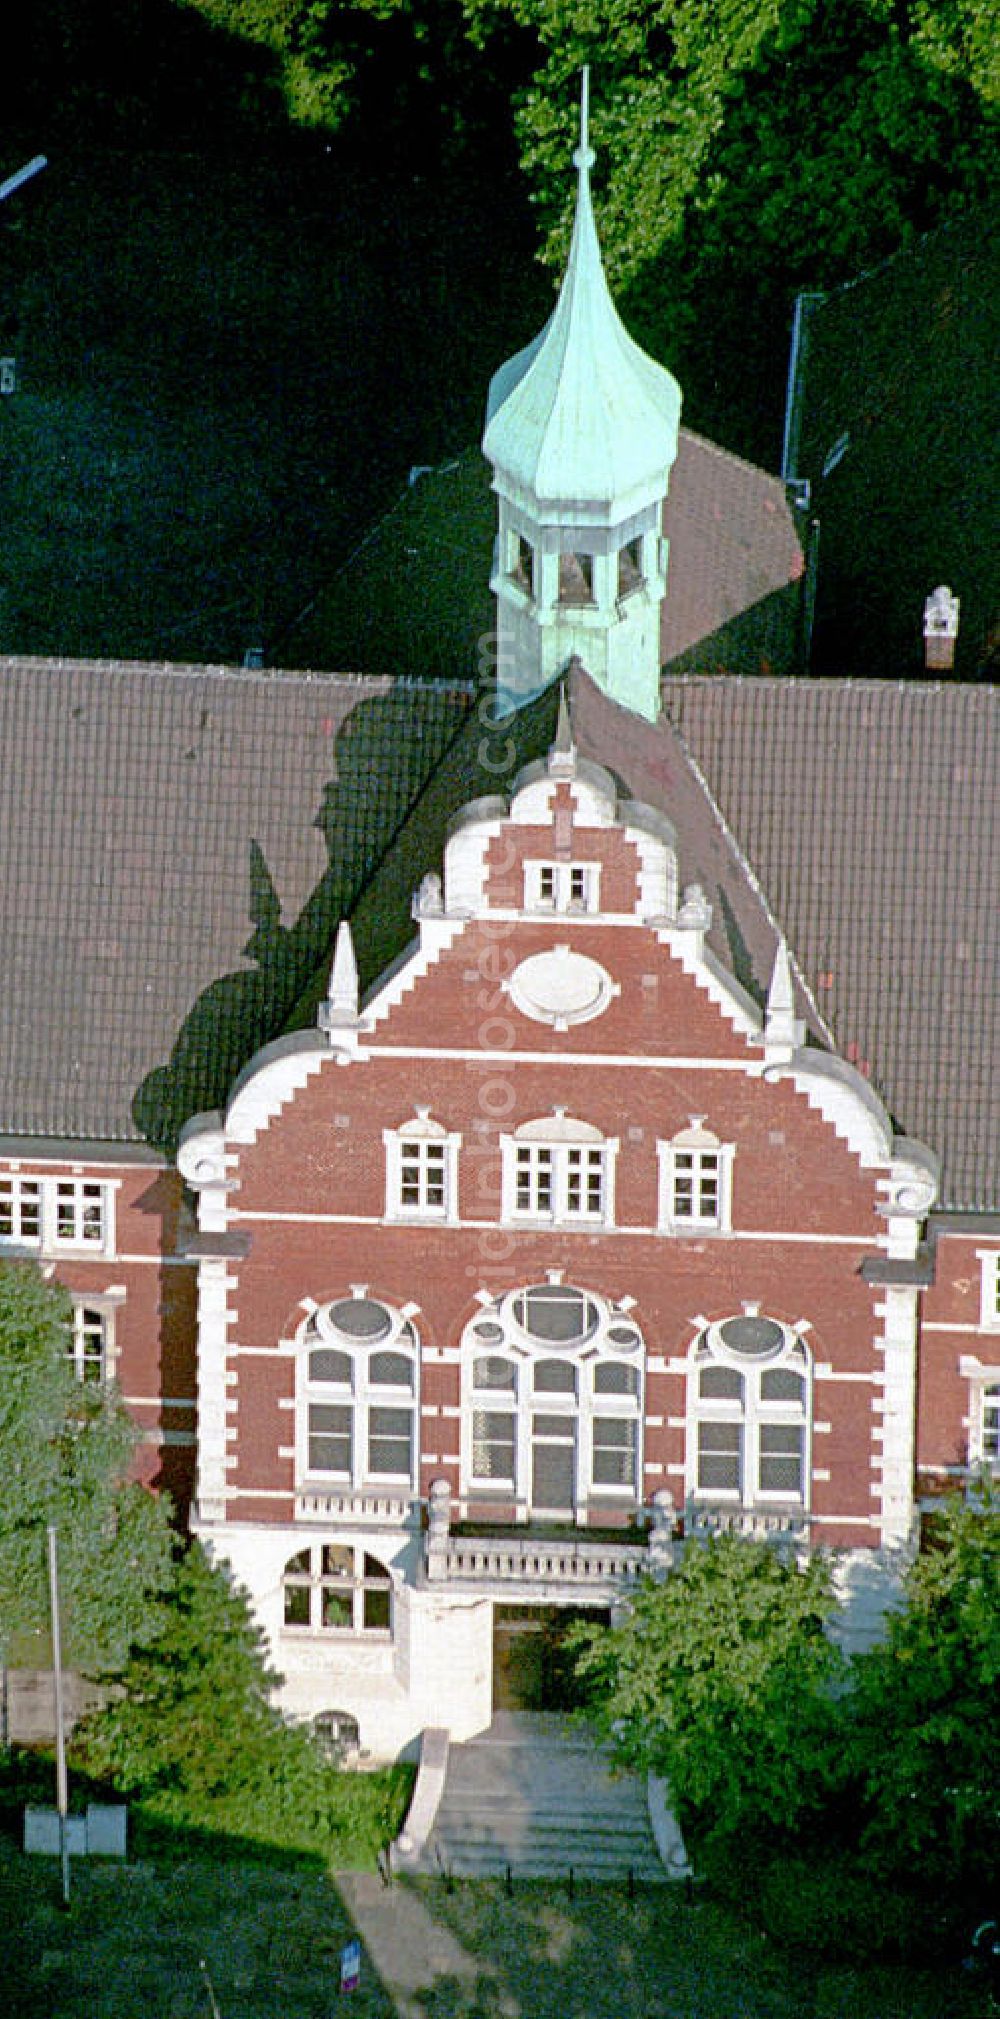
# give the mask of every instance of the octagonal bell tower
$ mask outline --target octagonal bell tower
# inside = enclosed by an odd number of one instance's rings
[[[497,598],[497,682],[500,708],[509,711],[546,686],[576,656],[609,696],[651,720],[659,713],[661,604],[666,590],[667,555],[661,516],[677,447],[681,393],[671,374],[644,353],[628,334],[612,302],[603,268],[590,194],[590,171],[595,158],[588,140],[588,72],[583,74],[576,216],[567,267],[553,315],[532,343],[500,367],[490,383],[483,450],[492,467],[500,517],[491,586]]]

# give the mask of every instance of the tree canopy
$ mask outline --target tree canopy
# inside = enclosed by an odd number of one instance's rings
[[[580,1667],[598,1723],[629,1764],[667,1779],[677,1809],[702,1838],[750,1840],[756,1829],[773,1836],[778,1818],[791,1830],[822,1803],[825,1794],[832,1683],[842,1660],[823,1629],[835,1606],[828,1567],[818,1555],[801,1566],[765,1545],[722,1536],[706,1545],[692,1541],[665,1583],[644,1585],[622,1624],[607,1632],[586,1630]]]
[[[63,1288],[45,1281],[34,1263],[0,1264],[0,1621],[3,1629],[0,1660],[16,1641],[20,1653],[48,1629],[47,1527],[54,1524],[58,1538],[60,1593],[65,1657],[83,1669],[117,1666],[147,1613],[151,1598],[169,1581],[172,1549],[168,1506],[126,1479],[137,1435],[115,1390],[104,1384],[78,1381],[70,1356],[72,1303]]]

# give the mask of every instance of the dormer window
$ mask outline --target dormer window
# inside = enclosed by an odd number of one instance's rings
[[[644,580],[642,549],[643,543],[640,535],[623,545],[618,551],[618,583],[617,592],[619,599],[623,599],[636,590],[643,586]]]
[[[583,606],[594,603],[594,555],[588,552],[568,551],[559,555],[558,586],[558,602],[563,605]]]
[[[428,1109],[418,1108],[412,1121],[406,1122],[398,1130],[382,1132],[386,1155],[386,1218],[392,1220],[454,1220],[457,1215],[457,1182],[460,1135],[450,1132],[432,1118]]]
[[[677,1234],[727,1231],[731,1223],[731,1182],[734,1147],[723,1143],[702,1125],[701,1118],[693,1117],[689,1128],[681,1132],[670,1142],[658,1142],[657,1149],[660,1167],[660,1186],[659,1223],[661,1231]]]
[[[594,863],[525,862],[525,909],[557,913],[591,912],[599,909],[600,864]]]

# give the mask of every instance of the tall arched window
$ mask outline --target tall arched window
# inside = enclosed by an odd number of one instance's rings
[[[551,1282],[519,1289],[487,1307],[467,1326],[463,1344],[465,1406],[463,1464],[466,1496],[480,1502],[491,1498],[516,1505],[520,1514],[556,1518],[591,1509],[631,1508],[641,1501],[641,1424],[643,1340],[635,1320],[593,1293]]]
[[[399,1310],[360,1293],[316,1308],[302,1329],[299,1371],[299,1479],[352,1486],[414,1483],[416,1457],[414,1426],[417,1401],[418,1365],[417,1339],[412,1323]]]
[[[808,1497],[809,1433],[811,1417],[811,1360],[802,1338],[783,1322],[757,1314],[742,1314],[709,1326],[695,1343],[690,1364],[687,1451],[687,1490],[696,1501],[721,1503],[740,1508],[805,1507]]]

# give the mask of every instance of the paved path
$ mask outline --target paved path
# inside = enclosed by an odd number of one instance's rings
[[[521,2003],[501,1990],[497,1973],[481,1959],[472,1957],[448,1930],[435,1921],[416,1893],[403,1881],[386,1888],[375,1873],[343,1873],[335,1882],[369,1959],[395,2004],[399,2019],[425,2019],[433,2007],[428,1995],[439,1980],[449,1980],[469,1993],[486,1977],[491,1981],[496,2012],[506,2019],[522,2019]]]

